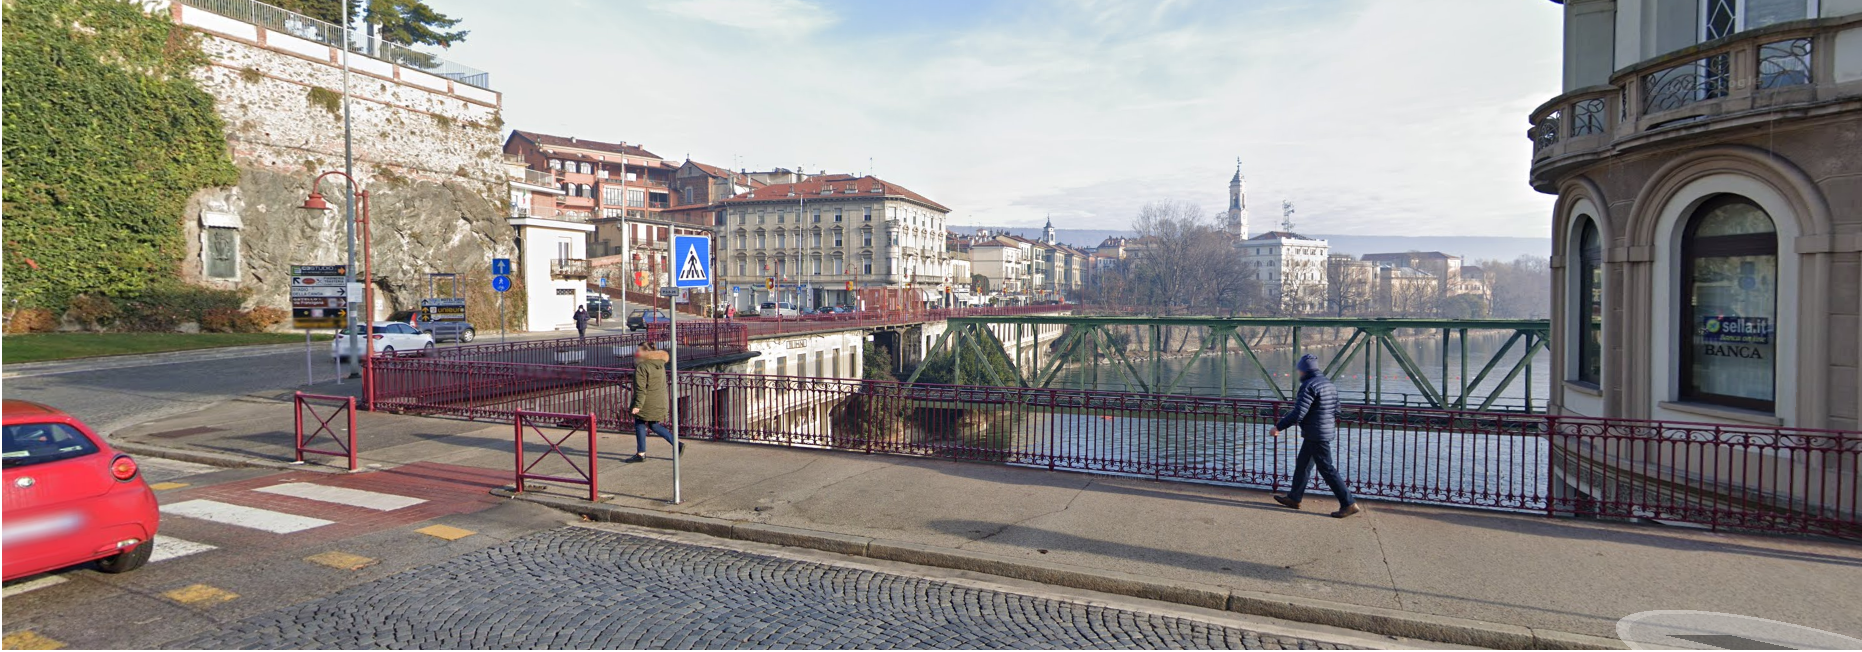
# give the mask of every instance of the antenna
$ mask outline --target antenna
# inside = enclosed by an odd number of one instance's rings
[[[1295,210],[1293,203],[1289,201],[1283,200],[1282,204],[1283,218],[1282,225],[1284,230],[1288,232],[1292,231],[1294,226],[1293,217]]]

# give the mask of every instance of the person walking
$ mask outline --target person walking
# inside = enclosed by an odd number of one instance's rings
[[[573,316],[579,338],[585,338],[589,316],[585,306],[578,306]]]
[[[1298,424],[1303,441],[1296,459],[1296,467],[1290,492],[1286,495],[1273,495],[1278,504],[1298,510],[1308,483],[1309,473],[1314,466],[1340,503],[1340,509],[1330,514],[1333,518],[1344,518],[1361,512],[1336,469],[1332,457],[1332,441],[1336,431],[1336,415],[1339,404],[1336,387],[1319,369],[1317,356],[1306,353],[1295,364],[1303,379],[1294,400],[1294,408],[1275,425],[1271,436],[1278,437],[1281,431]]]
[[[670,444],[677,444],[679,453],[684,454],[683,442],[676,442],[672,434],[663,423],[669,417],[669,388],[666,366],[670,358],[669,353],[659,350],[654,342],[643,342],[636,350],[634,361],[635,366],[633,398],[629,411],[634,420],[637,448],[636,454],[623,461],[629,463],[644,462],[649,430],[663,438]]]

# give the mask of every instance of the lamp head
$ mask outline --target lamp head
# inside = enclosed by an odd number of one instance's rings
[[[311,210],[327,210],[331,208],[322,195],[318,192],[313,191],[300,208]]]

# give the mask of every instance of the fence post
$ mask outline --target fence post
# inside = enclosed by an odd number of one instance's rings
[[[591,411],[588,415],[589,479],[589,501],[598,503],[598,476],[597,435],[597,414]]]
[[[355,397],[347,397],[346,408],[348,419],[348,428],[349,444],[348,448],[349,470],[353,472],[358,469],[358,462],[356,434],[356,420]],[[301,450],[298,454],[301,461]]]
[[[1556,446],[1557,434],[1559,430],[1557,415],[1545,414],[1547,429],[1547,458],[1544,466],[1545,480],[1544,486],[1546,505],[1546,516],[1550,518],[1556,516],[1555,487],[1555,473],[1554,468],[1557,457]]]
[[[302,431],[303,425],[303,395],[302,391],[295,391],[294,396],[294,458],[297,463],[303,463],[303,435]]]
[[[523,431],[524,413],[521,409],[515,412],[514,421],[515,451],[514,474],[515,478],[514,483],[516,493],[521,493],[525,491],[523,457]]]

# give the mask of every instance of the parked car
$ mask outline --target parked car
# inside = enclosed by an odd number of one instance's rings
[[[376,355],[391,355],[396,353],[417,352],[423,355],[431,353],[435,348],[434,336],[405,323],[395,322],[378,322],[373,325],[372,348]],[[356,326],[354,334],[344,329],[332,341],[332,357],[345,361],[358,357],[362,354],[361,340],[369,336],[362,326]]]
[[[822,306],[814,310],[814,314],[829,315],[835,314],[842,312],[833,306]]]
[[[609,319],[613,318],[613,304],[611,300],[604,296],[591,295],[587,297],[586,308],[591,317],[598,317],[602,319]]]
[[[629,316],[627,320],[627,327],[630,331],[647,329],[650,325],[670,323],[670,319],[665,311],[657,309],[636,309]]]
[[[6,581],[93,561],[102,572],[119,573],[133,570],[149,562],[160,520],[157,500],[132,457],[118,452],[77,418],[57,409],[26,401],[7,399],[0,403],[5,493],[3,520],[4,569],[0,571]]]
[[[787,302],[765,302],[760,305],[758,315],[765,317],[799,317],[802,313],[793,303]]]
[[[408,324],[434,337],[435,341],[447,341],[472,342],[476,336],[475,327],[467,320],[415,320],[416,312],[411,310],[401,310],[391,314],[388,321]]]

